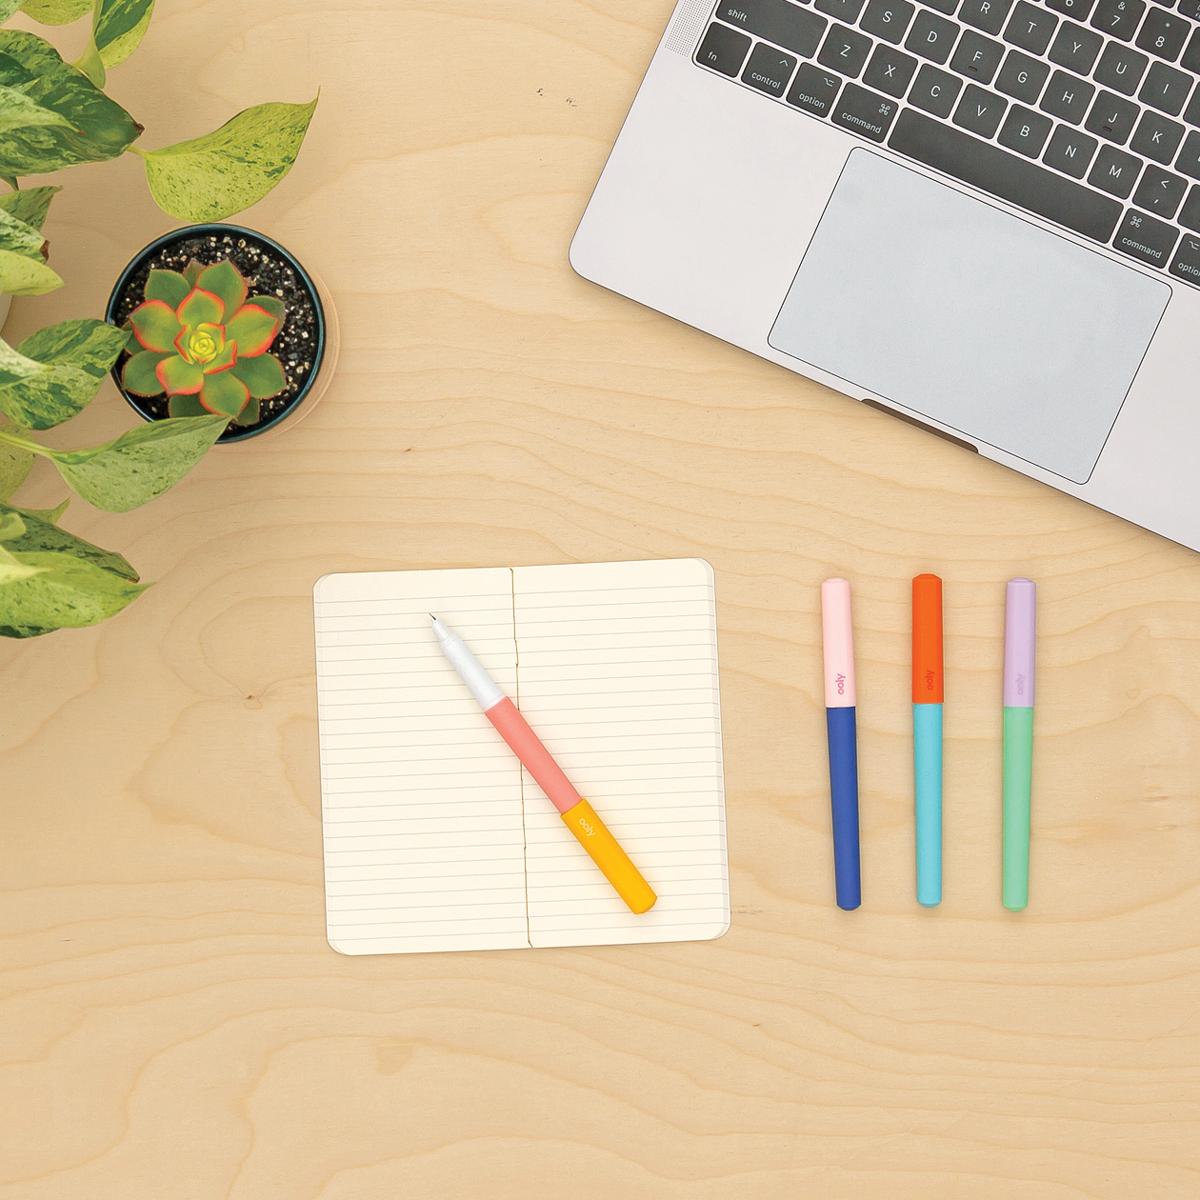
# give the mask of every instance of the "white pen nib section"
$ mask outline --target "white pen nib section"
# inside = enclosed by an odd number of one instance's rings
[[[469,689],[484,712],[504,698],[504,693],[476,658],[460,637],[435,616],[433,620],[433,627],[443,654]]]

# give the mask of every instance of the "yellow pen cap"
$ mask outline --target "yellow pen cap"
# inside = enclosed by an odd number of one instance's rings
[[[634,914],[646,913],[655,903],[657,896],[585,798],[561,814],[561,818]]]

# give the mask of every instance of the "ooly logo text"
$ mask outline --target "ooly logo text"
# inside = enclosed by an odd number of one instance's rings
[[[590,823],[584,817],[580,816],[578,822],[581,828],[586,831],[586,835],[589,837],[593,836],[595,832],[594,826]]]
[[[837,694],[841,696],[845,694],[846,677],[842,674],[838,673],[835,678]]]

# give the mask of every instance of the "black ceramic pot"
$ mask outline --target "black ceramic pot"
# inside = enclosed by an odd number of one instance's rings
[[[144,301],[144,288],[150,269],[183,270],[193,258],[206,265],[228,258],[250,283],[250,293],[275,295],[285,303],[286,316],[270,348],[283,367],[288,384],[278,396],[260,401],[259,418],[251,425],[230,424],[219,439],[219,444],[239,442],[292,425],[313,408],[332,378],[338,352],[337,319],[328,292],[287,250],[263,234],[238,226],[220,223],[191,225],[164,235],[141,250],[124,269],[112,291],[104,318],[116,326],[125,325],[132,310]],[[125,391],[120,379],[129,353],[123,351],[111,373],[126,400],[147,421],[162,419],[169,415],[166,395],[147,397]]]

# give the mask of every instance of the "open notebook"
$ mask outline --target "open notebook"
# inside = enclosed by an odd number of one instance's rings
[[[326,575],[314,587],[328,935],[335,950],[355,954],[635,943],[715,938],[728,929],[729,915],[713,573],[702,559],[597,564]],[[637,917],[627,909],[489,722],[438,648],[428,614],[434,613],[458,633],[522,712],[581,794],[588,799],[660,897],[653,909]]]

